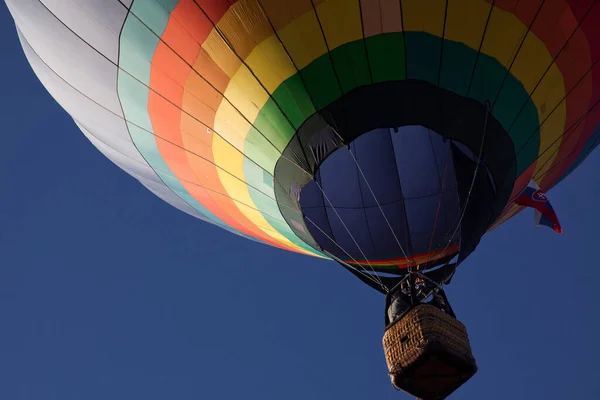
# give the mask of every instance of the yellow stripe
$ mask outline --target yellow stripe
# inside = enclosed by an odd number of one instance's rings
[[[533,94],[532,99],[538,111],[538,116],[540,123],[548,118],[540,128],[540,143],[539,152],[540,156],[533,174],[537,174],[542,165],[547,162],[551,164],[556,156],[552,150],[560,145],[560,138],[564,133],[566,121],[566,100],[559,104],[565,95],[565,89],[563,77],[556,64],[553,64]],[[552,61],[552,57],[542,43],[530,33],[516,59],[512,71],[523,83],[528,93],[532,92],[543,72]],[[528,131],[521,133],[527,136],[533,133]],[[553,113],[548,117],[549,112]],[[546,151],[549,147],[551,150]],[[556,110],[552,111],[557,106]]]
[[[320,4],[316,8],[318,16],[326,38],[329,49],[332,50],[346,43],[362,39],[362,26],[359,2],[355,0],[330,0]]]
[[[297,72],[277,37],[273,35],[260,43],[251,53],[246,60],[249,67],[256,75],[260,81],[271,94],[280,86],[280,84]]]
[[[237,199],[236,204],[242,213],[259,228],[279,242],[298,250],[306,253],[308,253],[282,235],[268,223],[260,211],[257,211],[246,184],[220,169],[217,170],[221,182],[232,199]],[[243,171],[244,156],[234,149],[218,135],[213,135],[213,152],[219,155],[223,160],[227,160],[227,165],[231,171]]]
[[[418,0],[403,0],[401,3],[402,11],[402,15],[405,31],[427,32],[441,38],[443,30],[445,9],[445,0],[430,0],[426,1]],[[447,9],[460,9],[464,11],[464,7],[453,4]],[[460,18],[464,18],[464,13],[462,13]]]
[[[490,231],[494,229],[495,229],[509,219],[512,218],[521,207],[517,205],[513,204],[510,207],[509,211],[501,218],[491,227],[487,230]]]
[[[269,98],[269,94],[261,87],[257,80],[245,66],[242,66],[232,78],[224,94],[225,98],[229,99],[236,107],[240,112],[249,121],[255,121],[258,114]],[[219,109],[217,112],[217,120],[219,117]]]
[[[277,32],[298,69],[302,69],[327,51],[325,43],[320,30],[319,24],[314,12],[310,11],[295,19],[283,29]]]

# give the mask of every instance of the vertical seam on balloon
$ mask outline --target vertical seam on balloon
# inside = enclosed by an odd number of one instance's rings
[[[358,2],[358,6],[360,15],[361,27],[362,41],[363,39],[364,48],[369,74],[371,85],[373,82],[373,77],[369,55],[368,48],[365,35],[365,30],[363,18],[362,5],[362,0],[355,0]]]
[[[282,205],[277,201],[275,201],[278,207],[280,213],[283,217],[285,222],[290,229],[293,234],[301,241],[318,252],[324,251],[324,249],[319,245],[310,231],[305,232],[313,241],[317,245],[317,249],[310,244],[303,240],[300,236],[296,235],[295,231],[290,225],[281,210]],[[291,200],[291,197],[280,181],[273,176],[274,181],[281,189],[284,194]],[[298,209],[288,206],[283,206],[293,211],[299,212],[302,216],[304,225],[308,228],[304,220],[306,218],[300,206]]]
[[[532,28],[546,1],[547,0],[542,0],[542,1],[533,18],[527,29],[526,33],[524,34],[522,39],[508,68],[496,94],[494,101],[492,103],[491,110],[493,110],[498,100],[503,88],[506,81],[522,47],[524,44]]]
[[[310,99],[314,109],[317,110],[315,102],[306,85],[306,83],[301,73],[288,50],[285,46],[268,15],[265,10],[260,0],[256,0],[270,26],[275,36],[281,45],[293,66],[297,72],[297,74],[304,87],[305,91]],[[305,154],[306,159],[308,159]]]
[[[324,31],[323,27],[320,20],[316,7],[314,3],[314,0],[310,0],[313,10],[321,32],[326,48],[328,57],[330,61],[340,92],[342,95],[344,94],[334,62],[331,53]]]
[[[281,45],[283,49],[297,73],[297,75],[301,82],[307,95],[312,103],[313,109],[317,110],[316,107],[315,102],[307,87],[304,79],[302,74],[298,68],[287,48],[285,46],[268,15],[265,10],[260,0],[257,0],[257,4],[258,4],[274,34],[278,41]],[[286,149],[296,136],[298,138],[298,142],[306,163],[310,169],[310,176],[314,177],[315,172],[310,166],[308,158],[302,142],[300,141],[298,133],[300,129],[296,129],[293,137],[292,137],[286,146]],[[282,152],[282,156],[285,151],[285,148]],[[280,185],[284,191],[283,185]],[[321,111],[316,111],[319,113]],[[275,178],[273,173],[274,180]]]
[[[558,52],[553,58],[550,64],[542,75],[524,103],[517,114],[507,130],[507,134],[511,131],[526,105],[531,99],[533,95],[543,80],[546,75],[550,70],[553,65],[555,65],[556,61],[568,44],[573,37],[579,30],[579,28],[591,11],[593,7],[597,4],[597,0],[594,1],[581,20],[578,21],[577,25]],[[535,131],[527,140],[522,147],[523,148],[535,134]],[[557,107],[555,107],[552,111],[548,116],[548,117],[555,111]],[[578,85],[576,84],[574,87]]]
[[[397,158],[395,150],[393,143],[392,132],[388,131],[392,147],[394,163],[397,172],[398,186],[400,193],[400,198],[402,203],[403,215],[403,219],[405,223],[406,231],[406,243],[408,247],[406,262],[410,263],[410,257],[413,253],[412,242],[410,239],[410,230],[408,222],[408,215],[406,211],[406,199],[403,193],[401,180],[400,177],[400,170],[397,162]]]
[[[438,77],[437,84],[438,88],[441,88],[441,82],[443,63],[443,59],[445,39],[447,21],[448,11],[448,6],[449,0],[445,0],[444,18],[443,27],[441,40],[440,47],[440,53],[438,71]],[[439,108],[439,113],[442,117],[442,130],[441,134],[445,142],[446,136],[446,121],[444,109],[445,104],[443,96],[440,96],[438,103]],[[428,128],[428,134],[435,162],[437,168],[437,160],[433,143],[431,136],[431,132]],[[439,171],[436,167],[436,171],[438,176],[438,181],[442,181],[439,175]],[[444,203],[444,211],[446,210]]]
[[[440,173],[439,166],[437,156],[433,142],[431,129],[427,128],[430,145],[436,167],[436,174],[438,177],[438,183],[441,189],[443,187],[442,176],[441,178]],[[447,211],[445,201],[444,203],[444,219],[445,227],[447,224]],[[448,157],[446,161],[446,167],[448,162],[448,161]],[[446,143],[446,139],[444,137],[444,143]]]
[[[350,255],[338,242],[336,238],[335,237],[335,233],[333,229],[332,228],[329,213],[328,214],[325,198],[323,185],[319,185],[318,180],[319,180],[321,176],[321,172],[320,171],[316,171],[315,175],[315,184],[322,187],[320,191],[319,192],[321,196],[322,200],[323,208],[325,213],[325,217],[327,221],[331,234],[331,239],[333,239],[334,244],[335,244],[347,254]]]
[[[372,246],[372,249],[375,250],[375,244],[372,233],[370,227],[369,220],[367,215],[366,208],[364,201],[364,195],[362,189],[360,173],[358,169],[358,156],[356,142],[354,142],[349,144],[349,148],[354,143],[354,151],[356,155],[357,162],[355,164],[355,170],[357,175],[357,179],[358,183],[360,196],[361,198],[362,208],[367,225],[367,229]],[[348,150],[351,151],[351,149]]]
[[[444,212],[444,226],[448,225],[447,217],[446,202],[442,200],[443,198],[446,176],[449,162],[450,158],[450,145],[448,145],[448,152],[445,165],[444,172],[444,176],[440,186],[440,192],[436,214],[428,248],[427,255],[428,253],[428,258],[426,264],[428,264],[433,256],[430,254],[437,225],[440,210],[440,206],[443,202]],[[439,170],[436,168],[438,176],[439,176]],[[432,150],[434,150],[433,147],[433,142],[432,145]],[[436,167],[437,165],[437,159],[436,161]]]
[[[557,161],[555,160],[550,167],[543,173],[543,169],[546,165],[551,159],[546,160],[539,169],[537,174],[531,178],[535,180],[542,179],[551,171],[570,157],[574,152],[583,150],[583,147],[577,149],[577,147],[573,149],[559,160]],[[584,122],[585,118],[598,103],[598,101],[586,114],[578,119],[577,123],[573,124],[574,128],[567,136],[569,136]],[[551,156],[555,155],[560,150],[559,146],[552,154]]]
[[[438,75],[437,86],[440,87],[442,71],[443,59],[443,54],[445,39],[446,28],[448,12],[448,0],[445,1],[444,20],[443,25],[442,36],[440,42],[440,53],[438,71]]]
[[[293,234],[300,240],[305,243],[310,247],[314,247],[307,243],[301,238],[296,234],[293,228],[290,224],[282,211],[280,202],[277,199],[277,195],[274,189],[275,197],[275,202],[277,205],[278,210],[284,219],[285,223],[290,229]],[[273,175],[273,180],[281,189],[283,193],[288,194],[282,183],[275,177],[275,168]],[[298,138],[298,142],[305,158],[306,163],[310,168],[303,145]],[[319,245],[312,234],[309,231],[305,233],[312,238],[313,242],[319,246],[319,251],[323,250]],[[288,206],[286,207],[291,209],[291,210],[300,212],[304,220],[304,214],[300,206],[297,210]],[[292,142],[297,135],[296,133],[292,138],[288,144]],[[314,171],[311,176],[312,180],[314,177]],[[306,226],[306,223],[303,224]]]
[[[477,51],[476,56],[471,75],[467,92],[465,96],[468,98],[469,96],[473,81],[477,67],[479,58],[487,31],[492,13],[494,9],[495,3],[496,0],[493,0],[488,15],[480,43],[479,47]]]
[[[559,140],[569,137],[572,133],[576,131],[576,127],[582,123],[585,119],[600,103],[600,99],[595,102],[593,106],[588,109],[581,117],[566,130],[565,130],[563,134],[552,143],[544,152],[548,150]],[[581,152],[582,148],[575,148],[570,152],[562,159],[558,161],[558,165],[559,164],[570,155],[578,150]],[[546,174],[557,165],[552,165],[550,169],[543,174],[544,175]],[[549,162],[550,158],[540,167],[543,168],[547,162]],[[554,150],[554,154],[560,150],[560,146],[558,149]],[[533,162],[537,161],[543,154],[541,154]],[[566,132],[571,131],[568,133]]]
[[[257,77],[255,73],[246,62],[238,53],[233,46],[225,36],[217,25],[208,15],[204,10],[197,2],[197,0],[192,1],[202,12],[206,17],[212,24],[214,29],[217,33],[223,40],[232,52],[248,70],[250,72],[257,82],[268,96],[271,101],[275,104],[289,125],[291,129],[295,131],[296,129],[291,121],[280,105],[273,96],[266,88],[259,78]],[[262,134],[256,127],[254,127],[258,132]],[[269,139],[263,135],[267,141]],[[280,154],[284,153],[281,150]],[[226,97],[223,95],[224,99]],[[254,126],[253,124],[250,125]]]
[[[129,11],[130,10],[130,6],[129,8],[128,6],[124,4],[122,0],[117,0],[121,5]],[[133,0],[132,3],[133,5]]]
[[[408,78],[408,65],[407,54],[408,56],[407,49],[407,38],[406,36],[407,32],[405,29],[404,18],[404,14],[402,6],[402,0],[398,0],[399,5],[400,9],[400,17],[402,28],[402,39],[404,44],[403,48],[404,54],[404,68],[405,66],[404,75],[404,79],[407,80]]]
[[[598,133],[598,128],[596,128],[592,134],[591,140],[594,135],[596,136],[592,143],[588,145],[589,141],[585,143],[584,147],[588,147],[587,148],[584,154],[579,154],[573,164],[569,166],[557,180],[556,184],[560,183],[564,179],[576,168],[584,162],[587,157],[596,147],[600,141],[600,136]],[[566,156],[562,159],[560,163],[566,161],[568,157],[570,157],[575,150],[573,150]],[[554,169],[554,165],[548,170],[549,172],[553,167]],[[584,149],[582,148],[580,151]]]
[[[540,131],[542,126],[559,107],[575,89],[581,83],[600,61],[600,57],[594,61],[590,67],[565,95],[563,97],[549,113],[539,124],[538,128],[535,129],[530,135],[526,141],[516,153],[517,157],[521,152],[526,146],[529,141],[534,136],[536,132]],[[562,138],[562,136],[558,136],[557,140]]]
[[[313,10],[321,32],[326,48],[328,58],[332,67],[341,96],[345,94],[342,88],[341,84],[334,61],[331,52],[326,36],[315,5],[314,0],[310,0]],[[342,101],[342,112],[345,123],[347,119],[346,116],[346,109]],[[332,121],[335,125],[335,121]]]
[[[117,64],[95,47],[93,46],[81,36],[72,29],[67,25],[59,18],[57,16],[48,6],[46,6],[43,0],[37,0],[46,10],[50,14],[62,25],[80,40],[104,58],[108,60],[112,64],[118,66]],[[130,11],[121,3],[126,9],[127,13],[124,21],[126,21],[128,15],[129,15]],[[119,44],[119,50],[120,48],[120,42]],[[132,0],[132,5],[133,3],[134,0]],[[117,57],[118,60],[118,54]]]
[[[591,107],[574,123],[558,138],[541,154],[534,161],[534,163],[538,159],[555,144],[560,140],[565,141],[569,139],[570,137],[585,120],[585,116],[586,117],[600,104],[600,100],[599,100]],[[558,148],[553,151],[551,155],[539,168],[537,174],[541,173],[546,164],[552,160],[553,162],[550,168],[545,172],[535,178],[536,179],[544,177],[554,168],[559,164],[563,162],[575,152],[583,150],[584,147],[578,147],[574,146],[572,150],[557,161],[551,158],[550,157],[555,156],[561,149],[560,145]],[[571,131],[568,133],[566,132]]]

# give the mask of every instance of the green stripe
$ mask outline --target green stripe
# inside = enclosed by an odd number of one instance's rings
[[[507,131],[519,108],[529,97],[523,85],[496,60],[484,54],[477,55],[477,51],[461,43],[449,41],[444,41],[442,71],[439,75],[441,38],[422,32],[400,32],[383,34],[345,44],[316,59],[299,72],[282,83],[272,95],[277,104],[270,99],[261,110],[254,124],[282,152],[295,132],[315,111],[323,109],[349,91],[372,82],[401,81],[408,78],[427,81],[443,88],[463,96],[467,95],[483,104],[486,100],[493,101],[500,89],[500,94],[492,113]],[[533,102],[529,100],[514,128],[508,132],[517,150],[539,126],[537,110]],[[254,129],[248,133],[244,153],[271,174],[277,159],[265,159],[264,147],[256,145],[266,140]],[[539,132],[532,137],[527,146],[517,157],[517,173],[521,174],[537,157],[540,143]],[[268,187],[261,193],[250,190],[252,198],[261,212],[269,219],[268,214],[274,215],[273,205],[266,203],[262,197],[272,198],[275,189]],[[264,176],[254,171],[249,162],[244,164],[245,180],[252,186],[259,187],[264,180]],[[285,236],[297,244],[289,235],[287,226],[281,227],[278,220],[272,223]],[[292,124],[293,128],[282,118],[281,110]],[[471,83],[473,67],[477,59],[477,67]],[[506,79],[502,88],[499,87],[506,75]]]
[[[396,81],[406,79],[404,47],[404,37],[403,33],[387,33],[366,38],[366,43],[369,62],[374,82]]]
[[[293,100],[297,97],[306,106],[309,96],[317,111],[322,109],[341,97],[340,85],[345,92],[370,83],[370,73],[374,82],[402,80],[406,77],[404,57],[404,33],[388,33],[345,44],[316,59],[300,71],[301,79],[297,74],[289,78],[276,89],[273,96],[277,101],[286,116],[293,116],[293,124],[297,128],[310,116],[307,112],[299,114],[297,105]],[[501,89],[493,114],[507,131],[521,106],[527,99],[525,109],[509,134],[517,150],[533,134],[526,149],[519,154],[517,161],[517,173],[523,172],[538,155],[540,138],[536,129],[539,125],[537,110],[524,87],[512,74],[508,74],[502,89],[500,85],[508,71],[494,58],[480,53],[468,96],[483,104],[487,99],[492,103]],[[439,76],[441,88],[452,91],[464,97],[467,93],[477,52],[464,44],[445,40],[442,73],[439,73],[440,38],[421,32],[406,32],[408,79],[423,80],[437,85]],[[279,119],[280,110],[270,100],[262,110],[256,121],[270,119],[271,112]],[[292,136],[287,127],[281,131],[279,138],[269,137],[280,150],[282,142],[287,143]],[[253,142],[257,141],[258,132],[250,132],[246,141]],[[258,159],[248,153],[251,159]],[[298,85],[304,81],[305,87]],[[335,72],[331,61],[335,63]]]
[[[321,254],[308,245],[302,240],[296,236],[287,224],[279,209],[279,206],[275,200],[273,178],[272,173],[270,174],[257,165],[245,156],[244,161],[244,173],[250,196],[257,208],[272,227],[293,243],[306,250],[316,254]]]

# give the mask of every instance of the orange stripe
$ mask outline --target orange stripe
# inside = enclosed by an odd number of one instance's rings
[[[577,27],[577,19],[573,14],[569,5],[562,0],[546,0],[532,27],[532,33],[542,40],[550,53],[554,58],[561,52],[555,62],[563,76],[566,93],[573,88],[591,65],[589,44],[584,32],[580,29],[569,39],[572,33]],[[581,116],[582,110],[586,110],[592,95],[592,77],[590,73],[568,96],[566,102],[566,114],[565,129],[569,128]],[[512,0],[495,0],[495,6],[510,12],[519,18],[524,24],[529,25],[533,19],[538,8],[540,0],[534,1],[516,2]],[[556,159],[544,166],[544,170],[549,169],[554,162],[558,162],[563,155],[572,152],[584,130],[584,123],[572,131],[566,139],[563,137]],[[511,198],[520,192],[533,176],[535,169],[530,167],[524,172],[515,185]],[[554,171],[537,183],[544,191],[558,176]],[[556,104],[548,104],[542,119],[547,117]],[[562,49],[568,39],[570,45]],[[540,154],[546,150],[540,148]],[[553,148],[546,154],[554,152]],[[542,125],[541,135],[545,127]],[[524,132],[525,136],[532,133]],[[507,210],[512,205],[508,203]]]
[[[196,40],[191,36],[188,29],[177,22],[177,18],[182,12],[189,16],[190,1],[185,0],[180,3],[185,7],[175,9],[163,35],[164,43],[159,43],[152,63],[151,88],[160,94],[150,92],[148,107],[156,135],[166,140],[157,139],[157,146],[164,160],[189,193],[210,211],[224,222],[235,229],[255,237],[277,247],[287,250],[294,250],[275,241],[246,218],[227,195],[218,178],[212,158],[209,141],[204,143],[200,140],[194,140],[190,146],[190,137],[195,139],[195,135],[189,135],[190,125],[181,122],[191,120],[201,127],[200,132],[207,132],[205,127],[182,112],[184,92],[183,88],[192,70],[186,62],[196,60],[200,47]],[[214,123],[214,111],[210,112],[210,107],[206,107],[202,116],[205,122],[207,117]],[[186,128],[185,142],[182,133],[182,126]],[[177,55],[181,54],[186,61],[182,61]],[[176,55],[169,47],[173,48],[178,53]],[[193,24],[199,27],[197,19]],[[197,28],[195,35],[200,33]]]
[[[455,252],[459,249],[459,244],[457,243],[447,248],[425,253],[417,254],[410,257],[410,261],[405,258],[390,259],[384,260],[369,260],[368,262],[365,260],[343,260],[347,263],[353,265],[360,264],[366,266],[370,265],[379,267],[382,266],[389,266],[391,267],[396,266],[401,268],[408,266],[409,263],[413,264],[413,260],[417,265],[419,264],[433,261],[446,256]]]

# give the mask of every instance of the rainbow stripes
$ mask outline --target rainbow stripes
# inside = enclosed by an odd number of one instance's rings
[[[572,9],[562,0],[534,0],[523,2],[497,0],[492,10],[491,1],[475,0],[447,1],[397,0],[338,0],[316,1],[304,0],[134,0],[121,35],[119,93],[131,136],[141,154],[171,190],[211,221],[286,250],[323,256],[294,235],[282,216],[274,195],[274,167],[289,141],[308,117],[355,88],[373,83],[409,79],[424,80],[480,102],[491,101],[493,114],[514,141],[519,178],[512,191],[516,196],[533,176],[547,191],[577,158],[600,120],[596,108],[586,114],[600,97],[599,73],[594,62],[600,58],[600,7],[584,1]],[[502,220],[509,219],[517,210],[508,207]]]

